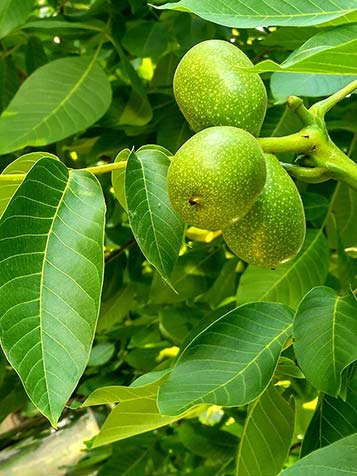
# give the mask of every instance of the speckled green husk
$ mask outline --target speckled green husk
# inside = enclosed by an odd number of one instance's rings
[[[252,63],[246,55],[237,47],[227,41],[217,40],[208,40],[200,43],[191,48],[184,56],[176,69],[173,86],[176,100],[184,116],[194,130],[198,131],[208,127],[222,125],[229,125],[245,129],[255,136],[259,134],[266,113],[267,97],[265,86],[258,74],[242,72],[239,67],[251,67]]]
[[[169,194],[173,207],[185,222],[196,227],[211,230],[216,230],[228,225],[245,214],[252,205],[263,188],[266,176],[266,168],[264,154],[259,143],[250,133],[238,128],[226,126],[219,126],[205,129],[192,137],[178,150],[170,165],[167,181]]]
[[[305,235],[305,216],[301,198],[295,184],[274,155],[266,154],[267,178],[263,191],[247,214],[236,223],[223,231],[223,237],[231,250],[243,260],[254,265],[273,268],[293,258],[299,251],[304,241]]]

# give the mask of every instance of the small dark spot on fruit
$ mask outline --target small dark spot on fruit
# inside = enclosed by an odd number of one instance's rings
[[[314,144],[311,148],[311,152],[313,152],[317,150],[316,144],[315,146]]]
[[[198,205],[198,202],[196,198],[191,197],[190,199],[189,197],[189,201],[188,199],[190,205],[193,206]]]
[[[309,139],[309,135],[304,135],[301,137],[308,139]]]

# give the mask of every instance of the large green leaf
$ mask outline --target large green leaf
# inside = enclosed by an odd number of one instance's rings
[[[75,57],[68,57],[53,61],[39,68],[24,82],[7,108],[0,117],[0,155],[29,146],[42,146],[62,139],[88,127],[98,120],[106,111],[111,101],[111,89],[107,78],[102,69],[97,65],[95,58]]]
[[[238,453],[236,467],[236,476],[253,476],[257,475],[266,476],[276,476],[282,468],[289,451],[294,429],[294,409],[281,395],[277,389],[273,386],[269,386],[267,390],[253,403],[249,411],[241,437]]]
[[[315,73],[337,75],[353,75],[357,74],[357,69],[355,57],[356,55],[357,41],[356,37],[357,33],[357,24],[343,25],[331,30],[321,32],[312,37],[296,50],[280,65],[270,60],[266,60],[249,69],[258,72],[275,71],[284,71],[304,73]]]
[[[95,177],[88,172],[80,171],[70,174],[61,162],[42,157],[31,169],[13,197],[0,221],[0,321],[1,343],[6,356],[19,375],[30,398],[43,414],[55,425],[67,400],[70,396],[83,372],[88,360],[97,320],[103,273],[103,235],[105,206],[101,189]]]
[[[357,432],[332,444],[324,448],[318,450],[310,454],[279,474],[279,476],[356,476],[357,446]]]
[[[170,161],[163,152],[153,149],[144,149],[130,155],[127,162],[125,177],[125,187],[129,221],[136,240],[146,258],[159,272],[164,279],[168,280],[176,262],[182,244],[184,231],[184,224],[172,208],[168,195],[166,184],[166,178]]]
[[[329,257],[329,251],[327,242],[323,234],[322,230],[316,231],[308,230],[303,248],[295,259],[273,270],[249,266],[241,278],[237,293],[237,303],[240,304],[256,300],[267,301],[281,302],[295,308],[303,297],[312,287],[324,284],[327,276]]]
[[[227,406],[238,406],[251,402],[263,392],[271,380],[283,345],[290,334],[292,325],[292,312],[286,305],[270,303],[250,303],[237,308],[225,314],[197,334],[183,351],[167,381],[160,387],[158,401],[160,412],[166,415],[176,415],[199,403],[209,403]]]
[[[44,157],[50,157],[57,161],[57,157],[52,154],[45,152],[34,152],[23,155],[12,162],[3,170],[2,175],[6,174],[23,174],[27,173],[34,164],[39,160]],[[22,181],[2,180],[0,188],[0,218],[3,213],[11,199],[20,185]]]
[[[240,28],[248,28],[262,26],[280,25],[293,26],[306,26],[320,24],[343,16],[354,11],[357,7],[357,0],[339,0],[338,3],[332,0],[325,0],[323,3],[323,9],[316,1],[308,0],[299,0],[299,2],[291,0],[287,0],[283,2],[276,0],[269,2],[248,2],[241,0],[181,0],[175,3],[167,3],[158,8],[192,12],[206,20],[226,26]]]
[[[281,103],[286,101],[287,97],[291,95],[298,96],[302,96],[317,97],[330,95],[341,89],[352,81],[357,79],[357,76],[328,75],[316,74],[310,74],[292,73],[288,74],[280,73],[273,73],[270,83],[271,90],[276,100]]]
[[[0,5],[0,39],[4,37],[13,30],[24,22],[30,13],[35,0],[1,0]]]
[[[348,385],[346,398],[344,401],[341,397],[336,398],[326,395],[322,396],[304,438],[301,453],[304,456],[312,451],[330,444],[344,437],[357,432],[357,408],[356,404],[357,400],[357,368],[355,371]]]
[[[111,412],[104,423],[99,434],[94,438],[93,447],[97,447],[106,444],[159,428],[175,421],[183,416],[171,417],[161,415],[158,409],[156,401],[159,384],[162,379],[146,385],[134,387],[114,386],[103,387],[97,389],[88,397],[82,406],[90,406],[94,405],[119,403]]]
[[[311,290],[304,298],[298,307],[294,321],[294,328],[293,332],[295,352],[299,365],[309,382],[320,390],[333,396],[337,396],[340,392],[342,380],[341,373],[348,365],[357,359],[357,301],[353,294],[344,297],[336,296],[336,292],[332,289],[327,287],[318,287]]]

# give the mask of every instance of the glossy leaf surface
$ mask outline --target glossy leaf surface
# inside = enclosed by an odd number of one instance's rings
[[[132,230],[137,242],[146,258],[159,272],[164,279],[168,280],[176,262],[183,241],[184,225],[171,206],[166,186],[166,178],[170,161],[164,153],[158,150],[144,149],[130,155],[127,162],[125,177],[125,188],[129,219]]]
[[[341,373],[348,365],[357,359],[357,304],[356,298],[351,294],[344,297],[337,296],[333,289],[326,287],[318,287],[311,290],[304,298],[298,307],[294,321],[294,328],[293,332],[295,353],[299,364],[308,381],[320,390],[333,396],[337,396],[340,391],[342,382]]]
[[[280,25],[291,26],[305,26],[318,24],[338,18],[354,11],[357,7],[356,0],[342,0],[337,3],[331,0],[325,0],[323,9],[315,2],[308,0],[301,0],[297,3],[290,0],[282,2],[260,2],[248,3],[241,0],[181,0],[175,3],[168,3],[160,7],[176,10],[193,12],[206,20],[214,22],[225,26],[239,28],[248,28],[262,26]]]
[[[65,404],[75,387],[87,364],[96,326],[103,275],[103,232],[105,207],[101,190],[97,181],[90,173],[83,171],[70,174],[63,164],[52,159],[42,158],[34,165],[16,192],[0,221],[0,326],[2,347],[9,361],[19,375],[30,398],[43,414],[55,425]]]
[[[250,402],[259,396],[269,384],[273,374],[283,345],[291,332],[292,312],[287,306],[271,303],[251,303],[235,309],[222,316],[200,332],[186,347],[181,354],[167,381],[160,387],[158,401],[161,414],[176,415],[199,403],[208,403],[226,406],[239,406]]]
[[[340,440],[326,447],[312,453],[300,460],[292,466],[280,473],[279,476],[355,476],[356,472],[357,450],[357,433],[354,434]]]
[[[94,58],[82,58],[69,57],[55,60],[37,69],[22,85],[6,109],[0,117],[0,155],[17,150],[29,145],[40,146],[54,142],[87,128],[99,119],[106,112],[111,100],[111,89],[108,80],[103,71],[97,64]],[[51,89],[47,88],[51,83]]]
[[[281,395],[277,389],[273,386],[269,386],[265,392],[251,405],[240,440],[236,466],[236,476],[254,476],[258,474],[265,476],[276,476],[281,469],[287,456],[293,434],[294,426],[294,409]]]

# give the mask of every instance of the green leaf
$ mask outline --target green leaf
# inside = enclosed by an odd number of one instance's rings
[[[225,26],[239,28],[248,28],[262,26],[280,25],[293,26],[305,26],[314,25],[329,21],[338,18],[354,11],[357,7],[356,0],[339,0],[338,4],[331,0],[325,0],[322,9],[317,3],[310,0],[301,0],[297,3],[291,0],[271,3],[267,2],[254,2],[254,4],[248,3],[241,0],[181,0],[175,3],[167,3],[158,8],[192,12],[204,19]]]
[[[180,355],[174,368],[167,381],[160,388],[158,402],[161,414],[176,415],[199,403],[209,403],[227,406],[237,406],[246,404],[252,401],[262,393],[269,383],[275,370],[282,347],[291,332],[292,320],[292,312],[286,305],[270,303],[251,303],[235,309],[225,314],[197,334]]]
[[[104,30],[107,24],[99,20],[91,20],[87,19],[86,22],[78,22],[61,20],[55,19],[42,19],[40,20],[27,22],[22,29],[29,30],[40,31],[44,33],[48,32],[49,35],[62,35],[64,36],[70,32],[76,36],[80,30],[87,30],[91,31],[100,32]]]
[[[135,476],[148,474],[145,471],[148,461],[152,456],[152,446],[146,447],[139,444],[135,447],[134,442],[132,446],[126,446],[122,447],[118,445],[113,445],[113,454],[100,470],[97,476],[118,476],[119,473],[122,476]]]
[[[95,177],[87,172],[81,171],[70,174],[62,163],[52,159],[42,158],[32,168],[16,192],[0,221],[0,240],[3,244],[0,250],[0,327],[2,347],[7,358],[19,375],[30,398],[43,414],[55,425],[67,400],[76,386],[87,364],[96,326],[103,275],[103,235],[105,206],[101,189]]]
[[[162,379],[147,385],[135,387],[113,386],[104,387],[97,389],[88,397],[82,406],[86,406],[119,403],[111,412],[104,423],[99,434],[94,439],[92,447],[96,447],[146,432],[169,424],[177,420],[183,416],[171,417],[160,415],[156,402],[158,387]]]
[[[287,97],[291,95],[300,96],[318,97],[331,95],[345,86],[357,78],[357,76],[350,76],[318,74],[311,74],[291,73],[287,74],[283,73],[273,73],[270,82],[271,91],[277,102],[282,103],[286,101]]]
[[[127,211],[127,206],[125,192],[125,167],[121,168],[123,169],[116,170],[112,172],[111,177],[113,187],[115,196],[124,210]],[[130,150],[127,148],[120,151],[117,155],[114,161],[115,163],[124,161],[128,161],[127,160],[130,154]]]
[[[49,157],[55,160],[59,160],[55,155],[45,152],[33,152],[23,155],[12,162],[3,170],[2,175],[7,174],[23,174],[27,173],[34,164],[40,159],[45,157]],[[9,180],[2,180],[0,190],[0,219],[7,206],[13,196],[20,185],[21,181],[17,182]]]
[[[304,205],[305,215],[307,220],[315,220],[319,218],[325,217],[328,212],[329,204],[328,199],[324,196],[320,194],[312,192],[305,192],[301,194],[301,196]]]
[[[335,398],[327,395],[323,395],[315,412],[304,438],[301,453],[302,457],[317,449],[328,445],[344,437],[357,432],[357,409],[356,405],[357,399],[357,374],[356,368],[348,386],[346,400],[339,397]]]
[[[300,379],[305,377],[304,375],[294,361],[286,357],[282,356],[281,356],[279,360],[275,375],[278,379],[282,379],[287,376]]]
[[[17,72],[16,67],[11,57],[4,57],[0,62],[0,112],[2,112],[7,106],[15,94],[20,85],[20,80]]]
[[[277,389],[273,386],[269,386],[265,392],[251,405],[241,437],[238,453],[236,467],[236,476],[253,476],[257,475],[266,476],[276,476],[283,466],[289,451],[294,429],[294,409],[281,395]]]
[[[353,294],[344,297],[336,296],[336,292],[332,289],[327,287],[318,287],[311,290],[304,298],[298,307],[294,321],[294,345],[296,357],[301,368],[308,381],[320,390],[333,396],[337,396],[341,388],[341,373],[351,363],[357,359],[357,349],[356,345],[357,337],[357,301]]]
[[[159,272],[163,279],[168,280],[176,262],[182,244],[184,231],[184,224],[172,208],[166,186],[166,177],[170,162],[166,155],[159,150],[147,149],[130,154],[127,162],[125,178],[125,186],[129,220],[135,239],[146,258]]]
[[[332,75],[357,75],[357,68],[355,58],[355,53],[357,45],[356,34],[357,36],[357,24],[350,25],[342,25],[331,30],[318,33],[303,44],[300,48],[296,50],[280,65],[271,60],[266,60],[248,69],[257,72],[278,71],[284,71],[304,73],[316,73]]]
[[[297,463],[281,472],[279,476],[356,476],[357,446],[357,432],[332,444],[324,448],[318,450],[301,459]]]
[[[165,26],[161,23],[153,21],[141,21],[126,32],[122,39],[122,43],[125,49],[126,49],[132,54],[140,58],[151,57],[156,57],[164,53],[168,45],[168,35]]]
[[[26,70],[29,75],[34,72],[34,71],[48,62],[47,54],[44,48],[43,43],[40,39],[35,36],[30,36],[26,46],[25,57]]]
[[[211,460],[215,464],[219,463],[222,464],[235,455],[238,442],[238,438],[235,436],[227,432],[217,428],[217,426],[211,427],[188,421],[183,421],[178,428],[178,435],[180,440],[187,449],[194,454],[203,457],[206,461]]]
[[[303,248],[295,259],[273,270],[249,266],[241,278],[237,293],[237,303],[240,304],[256,300],[267,301],[281,302],[295,308],[303,297],[312,287],[324,284],[327,276],[329,257],[329,250],[327,242],[322,231],[308,230]]]
[[[98,366],[103,365],[109,361],[113,355],[115,351],[115,347],[113,343],[109,343],[98,344],[94,346],[91,351],[88,363],[88,366]]]
[[[29,145],[34,146],[42,146],[62,139],[87,128],[99,119],[106,111],[111,101],[111,89],[107,78],[102,69],[97,65],[95,58],[82,58],[68,57],[53,61],[39,68],[24,82],[7,108],[0,117],[0,155],[17,150]]]
[[[339,234],[345,247],[357,247],[357,222],[356,218],[357,214],[357,192],[343,183],[339,183],[337,193],[332,206],[332,212],[336,220]]]
[[[9,33],[22,24],[23,24],[30,13],[35,0],[21,0],[20,2],[17,0],[1,0],[0,5],[0,39],[4,37]]]

